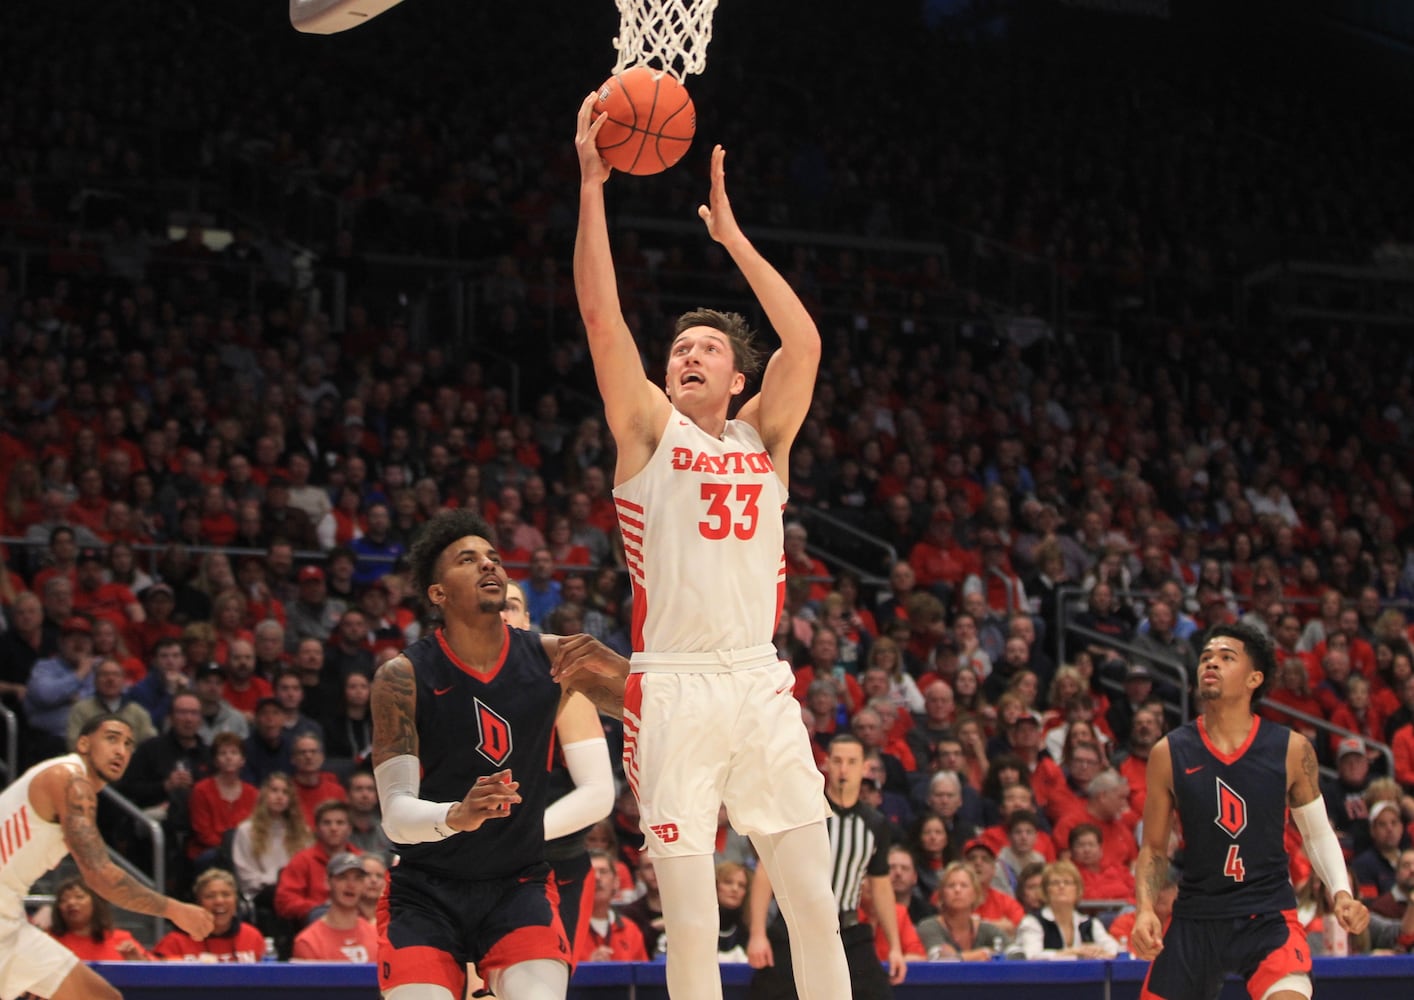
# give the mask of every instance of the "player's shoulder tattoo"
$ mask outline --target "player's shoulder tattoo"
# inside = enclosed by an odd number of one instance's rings
[[[69,771],[64,783],[64,807],[61,825],[67,845],[71,854],[82,869],[91,870],[108,861],[107,850],[97,826],[97,794],[86,776],[76,771]]]
[[[416,681],[413,666],[406,657],[399,655],[380,666],[374,676],[370,702],[373,734],[372,753],[375,764],[402,754],[416,754],[418,745],[416,730]]]

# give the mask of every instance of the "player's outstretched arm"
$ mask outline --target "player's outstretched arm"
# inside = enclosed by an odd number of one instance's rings
[[[1331,826],[1319,785],[1319,768],[1314,749],[1306,736],[1293,732],[1289,736],[1287,755],[1287,797],[1292,817],[1303,839],[1303,845],[1314,872],[1330,893],[1337,918],[1348,933],[1361,933],[1369,923],[1368,909],[1353,896],[1342,850]]]
[[[86,776],[59,765],[40,776],[41,793],[54,808],[70,853],[89,887],[112,904],[139,913],[162,916],[171,921],[195,939],[205,939],[214,927],[211,915],[201,907],[179,902],[145,886],[111,860],[96,824],[97,799],[94,789]],[[41,803],[35,802],[42,814],[49,812]]]
[[[629,661],[587,633],[568,636],[542,635],[542,642],[552,665],[552,677],[566,688],[583,694],[597,710],[615,718],[622,718],[624,689],[629,670]]]
[[[596,93],[589,93],[579,109],[575,142],[581,169],[580,204],[573,262],[576,296],[594,364],[598,386],[605,405],[606,420],[621,450],[636,440],[654,440],[667,416],[668,401],[662,391],[648,382],[636,344],[623,316],[608,233],[603,187],[611,170],[599,154],[595,140],[605,116],[594,112]]]
[[[821,344],[817,326],[788,282],[754,247],[737,224],[725,187],[725,150],[718,144],[712,152],[709,203],[697,209],[713,239],[725,248],[747,281],[782,343],[767,364],[760,393],[741,408],[740,418],[755,425],[775,460],[786,457],[776,450],[789,447],[809,410],[821,353]]]
[[[1157,743],[1150,754],[1146,770],[1147,792],[1143,820],[1144,832],[1136,867],[1136,893],[1137,911],[1131,942],[1135,955],[1142,959],[1151,960],[1163,949],[1162,925],[1154,909],[1155,902],[1165,883],[1165,877],[1170,863],[1168,848],[1174,805],[1171,756],[1166,737]]]

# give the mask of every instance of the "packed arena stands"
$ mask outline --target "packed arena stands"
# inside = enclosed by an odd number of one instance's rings
[[[1414,324],[1409,100],[1371,101],[1361,92],[1386,85],[1341,63],[1311,68],[1253,43],[1253,25],[1095,15],[1041,3],[963,5],[963,14],[927,22],[918,3],[723,3],[706,74],[691,81],[699,144],[660,178],[614,177],[608,194],[626,312],[656,378],[676,313],[708,301],[756,314],[748,292],[696,218],[711,142],[728,147],[737,215],[818,316],[825,349],[813,407],[791,459],[786,602],[775,637],[817,745],[851,729],[870,751],[865,791],[903,843],[890,877],[911,921],[939,923],[938,876],[963,859],[984,877],[974,908],[1021,958],[1017,914],[1039,907],[1040,861],[1075,860],[1087,901],[1124,948],[1148,749],[1191,714],[1190,678],[1207,627],[1242,620],[1273,636],[1280,667],[1261,712],[1310,736],[1325,770],[1325,800],[1365,901],[1397,919],[1414,887],[1414,558],[1414,377],[1401,334]],[[402,559],[427,517],[448,506],[484,512],[540,630],[591,633],[627,654],[632,606],[610,493],[614,459],[568,273],[575,218],[574,108],[612,64],[613,6],[523,4],[410,1],[364,29],[324,39],[295,35],[278,3],[211,12],[201,3],[135,0],[88,14],[15,3],[0,13],[0,700],[19,728],[14,770],[70,748],[84,716],[119,707],[146,737],[118,790],[139,812],[104,807],[108,843],[181,895],[212,865],[234,872],[246,914],[289,955],[295,932],[328,902],[327,864],[350,844],[366,854],[373,900],[386,853],[369,766],[368,678],[419,633],[422,609]],[[653,923],[631,795],[591,838],[623,862],[617,904]],[[1291,872],[1317,928],[1326,904],[1295,839]],[[724,827],[722,857],[754,863]],[[912,958],[955,957],[941,938]],[[168,837],[155,865],[147,821]]]

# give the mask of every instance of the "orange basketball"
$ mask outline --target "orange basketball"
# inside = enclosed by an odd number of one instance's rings
[[[675,164],[688,150],[695,132],[695,109],[686,89],[675,77],[640,64],[612,76],[599,89],[595,110],[608,116],[597,135],[597,146],[601,156],[614,169],[637,175],[655,174]]]

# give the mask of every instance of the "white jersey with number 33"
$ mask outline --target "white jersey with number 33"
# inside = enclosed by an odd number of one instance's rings
[[[613,490],[633,591],[633,650],[641,653],[706,653],[770,644],[784,598],[785,575],[782,512],[788,494],[755,427],[738,420],[727,420],[721,439],[714,438],[673,408],[655,452],[642,470]]]

